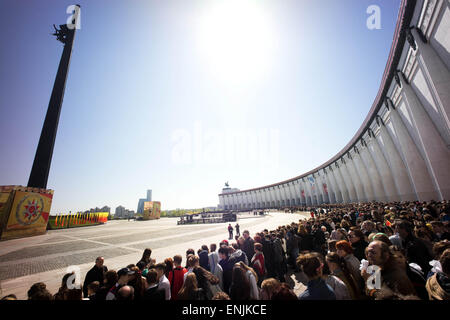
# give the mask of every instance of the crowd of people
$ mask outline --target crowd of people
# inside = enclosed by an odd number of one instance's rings
[[[51,294],[44,283],[36,283],[28,290],[28,298],[32,300],[234,300],[415,300],[450,300],[450,202],[405,202],[326,205],[310,209],[311,217],[273,230],[266,229],[252,235],[247,229],[232,239],[224,240],[218,244],[203,245],[196,251],[191,247],[183,255],[176,255],[159,262],[152,258],[152,249],[145,249],[140,260],[119,270],[108,270],[102,257],[97,258],[94,266],[86,274],[83,285],[76,288],[69,288],[68,280],[72,274],[66,274],[57,293]],[[288,276],[291,272],[300,274],[305,279],[303,292],[296,294]],[[11,294],[2,299],[15,299]]]

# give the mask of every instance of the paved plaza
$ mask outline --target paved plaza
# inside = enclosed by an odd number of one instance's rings
[[[154,221],[129,221],[125,220],[111,221],[104,225],[60,230],[50,230],[45,235],[14,240],[0,242],[0,295],[14,294],[20,299],[27,299],[26,292],[33,283],[44,282],[51,293],[56,293],[60,285],[63,276],[71,266],[79,266],[82,282],[87,271],[92,267],[97,256],[104,256],[107,268],[116,270],[129,264],[139,262],[144,248],[152,248],[152,256],[158,262],[162,262],[165,258],[180,254],[185,258],[185,251],[189,248],[198,249],[204,244],[218,243],[222,240],[228,238],[227,223],[220,223],[200,225],[177,225],[177,218],[162,218]],[[241,232],[246,229],[253,235],[265,229],[273,229],[281,225],[289,224],[309,216],[309,213],[289,214],[278,212],[271,212],[265,216],[254,216],[250,214],[241,214],[237,216]]]

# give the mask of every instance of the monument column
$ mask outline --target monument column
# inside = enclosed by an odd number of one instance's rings
[[[412,44],[414,49],[414,43],[417,45],[415,49],[417,50],[416,58],[429,84],[429,87],[436,101],[436,103],[441,112],[447,126],[447,130],[450,130],[450,73],[447,67],[431,45],[428,42],[421,32],[414,28],[413,28],[408,35],[409,42]]]
[[[393,176],[397,186],[399,192],[399,196],[401,201],[413,201],[417,199],[417,197],[410,181],[407,169],[404,164],[401,158],[395,145],[386,129],[383,121],[380,119],[378,120],[382,122],[379,125],[380,133],[379,137],[383,140],[383,145],[385,148],[385,153],[390,163],[392,170]]]
[[[398,192],[396,188],[394,180],[392,176],[391,170],[383,154],[376,138],[371,130],[369,130],[369,134],[370,138],[368,148],[380,173],[382,183],[384,187],[386,194],[386,198],[382,201],[393,201],[398,200]]]
[[[402,98],[406,101],[413,125],[419,136],[422,149],[425,151],[426,163],[439,197],[437,200],[450,199],[450,152],[431,119],[426,111],[423,107],[410,85],[405,79],[402,73],[396,77],[400,80],[402,92]]]

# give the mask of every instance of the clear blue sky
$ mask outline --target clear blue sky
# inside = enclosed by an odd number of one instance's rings
[[[249,0],[81,1],[81,29],[77,31],[48,183],[48,187],[55,190],[52,213],[84,210],[97,206],[123,206],[136,211],[138,199],[145,196],[147,189],[153,189],[153,199],[162,201],[162,209],[192,208],[218,205],[218,192],[227,180],[231,187],[244,189],[266,185],[297,176],[327,161],[345,146],[358,129],[376,97],[392,41],[400,0],[324,0]],[[72,1],[45,1],[1,0],[0,5],[0,185],[27,183],[63,46],[52,35],[52,24],[64,24],[69,16],[65,11]],[[366,8],[374,4],[381,8],[381,29],[368,30]]]

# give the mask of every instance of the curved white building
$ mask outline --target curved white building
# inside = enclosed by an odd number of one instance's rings
[[[324,203],[344,203],[374,201],[437,200],[450,199],[450,14],[450,2],[446,0],[402,0],[392,45],[378,94],[367,116],[356,134],[340,152],[325,163],[310,171],[288,180],[256,188],[219,194],[220,208],[227,210],[289,207],[303,205],[318,205]]]

